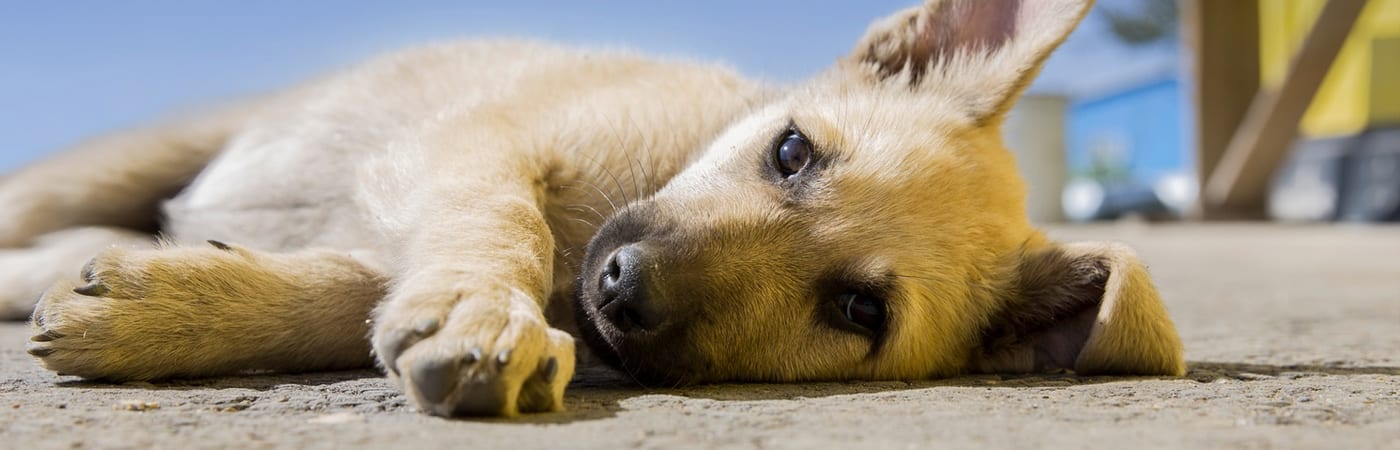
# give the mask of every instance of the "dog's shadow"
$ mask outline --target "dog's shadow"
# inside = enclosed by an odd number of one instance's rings
[[[1220,380],[1251,381],[1289,379],[1318,376],[1379,375],[1400,376],[1400,367],[1363,367],[1338,365],[1276,365],[1203,361],[1188,363],[1188,373],[1183,377],[1079,376],[1071,373],[976,375],[924,381],[846,382],[784,384],[722,384],[667,388],[645,387],[622,374],[601,368],[581,368],[571,384],[564,412],[528,415],[511,419],[474,419],[493,423],[522,425],[561,424],[609,419],[625,411],[628,399],[658,395],[722,401],[773,401],[960,387],[984,387],[1005,389],[1058,387],[1147,380],[1181,380],[1208,383]],[[378,372],[368,370],[284,375],[260,374],[161,383],[111,384],[83,381],[60,381],[59,386],[78,388],[146,389],[161,390],[201,390],[242,389],[271,393],[282,389],[343,390],[379,391],[388,399],[379,399],[380,411],[412,413],[403,398]]]
[[[571,412],[523,418],[525,423],[559,423],[612,417],[626,409],[623,404],[630,399],[652,395],[661,395],[722,401],[758,401],[787,400],[959,387],[983,387],[1007,389],[1057,387],[1152,380],[1182,381],[1208,383],[1224,380],[1250,382],[1266,380],[1285,380],[1321,376],[1380,375],[1400,376],[1400,367],[1375,366],[1369,367],[1335,365],[1278,365],[1201,361],[1188,363],[1188,373],[1182,377],[1082,376],[1071,373],[970,375],[952,378],[915,381],[776,384],[724,384],[692,386],[679,388],[649,388],[640,386],[626,376],[605,370],[581,371],[571,386],[569,406]]]
[[[252,372],[229,376],[170,380],[153,383],[141,382],[114,383],[101,380],[65,380],[57,383],[59,387],[94,389],[123,389],[138,388],[179,391],[185,390],[224,389],[246,389],[258,391],[271,391],[281,387],[290,385],[312,387],[332,385],[359,380],[382,378],[382,374],[377,371],[367,369],[329,372],[314,372],[295,374],[280,374]]]

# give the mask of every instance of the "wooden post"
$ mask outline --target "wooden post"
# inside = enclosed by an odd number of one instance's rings
[[[1257,95],[1214,170],[1208,174],[1201,193],[1203,202],[1207,207],[1219,210],[1248,212],[1263,211],[1272,177],[1283,161],[1298,132],[1298,126],[1367,1],[1365,0],[1329,0],[1324,6],[1294,58],[1280,88]]]
[[[1185,0],[1182,5],[1184,45],[1190,51],[1187,62],[1193,88],[1191,95],[1195,110],[1197,175],[1203,193],[1206,181],[1215,170],[1259,89],[1260,77],[1259,10],[1257,0]],[[1202,203],[1193,215],[1205,219],[1222,219],[1241,218],[1238,211],[1233,213]],[[1244,217],[1264,217],[1261,204],[1257,210],[1247,213]]]

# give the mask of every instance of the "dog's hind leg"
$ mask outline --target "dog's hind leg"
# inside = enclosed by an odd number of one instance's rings
[[[146,233],[115,228],[97,227],[88,227],[63,230],[39,237],[31,248],[0,250],[0,320],[17,320],[29,318],[35,304],[46,289],[62,278],[76,275],[82,267],[92,256],[105,249],[116,246],[125,247],[150,247],[154,241],[153,237]]]
[[[88,141],[46,160],[35,163],[0,179],[0,248],[19,248],[31,245],[38,237],[69,228],[88,226],[104,226],[151,232],[157,231],[160,204],[183,189],[222,149],[226,141],[241,128],[255,108],[250,103],[159,125],[125,131]]]
[[[101,253],[82,270],[81,280],[61,281],[48,291],[35,309],[28,352],[39,358],[43,366],[58,373],[105,380],[144,380],[221,375],[253,370],[292,372],[372,367],[368,319],[376,303],[385,295],[385,278],[379,270],[349,254],[318,250],[284,254],[265,253],[213,242],[211,247],[169,248],[139,251],[116,248]]]

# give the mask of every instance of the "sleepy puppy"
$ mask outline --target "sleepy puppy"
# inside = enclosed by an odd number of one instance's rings
[[[4,179],[0,195],[0,262],[13,283],[0,284],[11,314],[33,308],[30,353],[52,371],[94,379],[142,380],[227,374],[250,370],[305,371],[380,366],[426,414],[503,415],[558,410],[575,367],[576,336],[599,358],[644,383],[666,385],[701,382],[914,379],[971,373],[1070,370],[1083,374],[1182,375],[1184,367],[1179,340],[1143,264],[1122,245],[1052,243],[1026,220],[1023,184],[999,134],[1003,117],[1047,57],[1086,13],[1090,0],[933,0],[876,23],[849,56],[809,82],[786,88],[763,87],[721,68],[515,42],[472,42],[434,46],[387,56],[326,79],[196,117],[99,139]],[[26,301],[52,283],[36,307]]]

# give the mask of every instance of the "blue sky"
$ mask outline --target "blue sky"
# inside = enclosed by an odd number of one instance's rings
[[[704,2],[636,1],[322,1],[127,0],[119,2],[92,0],[52,1],[0,0],[0,172],[8,171],[90,135],[138,124],[208,102],[286,85],[361,60],[367,56],[423,42],[475,36],[521,36],[586,45],[636,48],[650,53],[726,62],[753,76],[779,81],[796,80],[817,72],[848,51],[871,21],[913,4],[915,0],[865,0],[857,2],[716,0]],[[1046,71],[1042,85],[1073,91],[1072,81],[1106,71],[1094,64],[1062,63],[1059,56]],[[1103,26],[1093,16],[1068,45],[1076,56],[1105,55]]]

